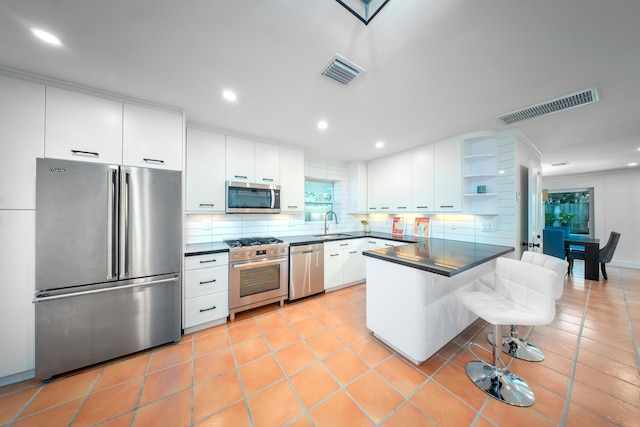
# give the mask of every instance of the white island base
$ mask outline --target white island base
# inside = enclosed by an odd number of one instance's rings
[[[367,257],[366,276],[366,325],[373,333],[375,337],[414,363],[419,364],[426,360],[476,320],[477,316],[469,311],[454,297],[457,290],[473,288],[475,279],[482,275],[492,272],[495,268],[495,258],[480,265],[450,277],[374,258]]]

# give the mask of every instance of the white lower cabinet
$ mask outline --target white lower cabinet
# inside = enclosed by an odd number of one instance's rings
[[[325,291],[334,290],[352,284],[363,282],[366,276],[364,256],[362,254],[362,246],[366,243],[366,239],[351,239],[324,243],[324,261]]]
[[[363,239],[366,243],[366,250],[371,250],[381,248],[390,247],[408,244],[407,242],[395,241],[383,239],[367,238]]]
[[[228,252],[185,257],[184,292],[184,322],[183,329],[188,333],[226,322],[229,313],[228,306]]]

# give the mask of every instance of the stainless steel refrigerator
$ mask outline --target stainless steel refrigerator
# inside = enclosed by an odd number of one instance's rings
[[[37,159],[36,200],[36,268],[35,319],[36,378],[48,378],[58,374],[181,339],[181,172],[53,159]]]

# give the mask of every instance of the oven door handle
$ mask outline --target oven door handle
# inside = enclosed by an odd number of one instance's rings
[[[233,268],[239,270],[248,269],[261,266],[267,266],[280,264],[288,262],[286,258],[281,258],[276,260],[266,260],[254,261],[239,263],[232,264]]]

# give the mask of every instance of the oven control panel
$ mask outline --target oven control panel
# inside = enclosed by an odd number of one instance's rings
[[[246,248],[239,250],[230,250],[230,261],[235,262],[252,260],[285,257],[288,253],[288,246],[284,245],[283,246],[261,247],[256,247],[250,249]]]

